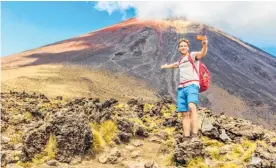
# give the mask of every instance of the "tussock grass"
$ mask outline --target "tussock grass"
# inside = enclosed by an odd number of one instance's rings
[[[117,136],[118,132],[117,124],[114,122],[110,120],[107,120],[100,124],[92,122],[90,122],[90,127],[93,134],[93,143],[92,148],[91,150],[97,153],[97,152],[101,152],[105,147],[105,146],[110,144],[112,143],[114,138]]]

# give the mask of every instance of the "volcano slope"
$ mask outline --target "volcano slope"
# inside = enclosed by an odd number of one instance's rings
[[[165,63],[176,62],[180,56],[177,50],[177,42],[179,38],[184,37],[190,40],[191,44],[190,51],[201,50],[201,43],[196,40],[196,35],[205,32],[209,40],[209,47],[207,55],[202,61],[208,66],[212,76],[212,84],[210,89],[206,92],[201,94],[200,99],[201,105],[211,108],[216,113],[224,113],[232,116],[244,118],[263,125],[269,128],[276,128],[276,119],[275,115],[276,103],[276,58],[261,50],[221,31],[215,28],[191,21],[178,19],[166,20],[153,20],[143,21],[133,18],[111,26],[77,37],[51,44],[21,53],[2,58],[2,70],[19,67],[24,67],[32,65],[51,64],[61,63],[62,64],[71,64],[103,69],[117,73],[125,73],[147,82],[148,86],[157,90],[158,95],[168,95],[175,97],[178,80],[178,70],[161,70],[160,66]]]

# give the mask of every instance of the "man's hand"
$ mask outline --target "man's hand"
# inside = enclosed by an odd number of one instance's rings
[[[199,60],[206,56],[208,48],[208,39],[206,35],[203,37],[202,43],[202,47],[201,51],[196,53],[196,60]]]
[[[168,66],[169,65],[165,64],[161,66],[161,69],[164,69],[168,67]]]
[[[166,64],[162,65],[161,68],[161,69],[165,69],[178,68],[178,62],[174,62],[176,63],[168,64],[170,65]]]
[[[208,43],[208,39],[206,35],[203,37],[202,43],[203,47],[205,44],[207,47]]]

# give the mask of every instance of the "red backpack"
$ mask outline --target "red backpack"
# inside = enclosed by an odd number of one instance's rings
[[[199,80],[200,88],[199,92],[203,92],[207,90],[209,88],[210,84],[210,73],[209,71],[203,62],[199,61],[199,73],[197,70],[195,66],[194,62],[191,57],[192,56],[188,55],[188,59],[191,64],[192,64],[193,68],[199,76]]]

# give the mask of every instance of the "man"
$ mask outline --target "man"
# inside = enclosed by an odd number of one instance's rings
[[[207,36],[204,36],[202,40],[202,47],[201,51],[197,52],[189,52],[189,48],[190,44],[188,40],[184,38],[179,40],[178,45],[178,50],[182,56],[179,62],[176,62],[172,64],[167,65],[167,64],[161,66],[161,68],[179,68],[180,79],[180,83],[177,90],[177,112],[182,113],[182,122],[185,140],[190,138],[190,127],[192,127],[192,137],[198,137],[198,123],[197,107],[199,100],[199,77],[188,58],[189,54],[193,61],[198,72],[199,69],[199,60],[206,56],[207,51],[208,47],[208,43]]]

